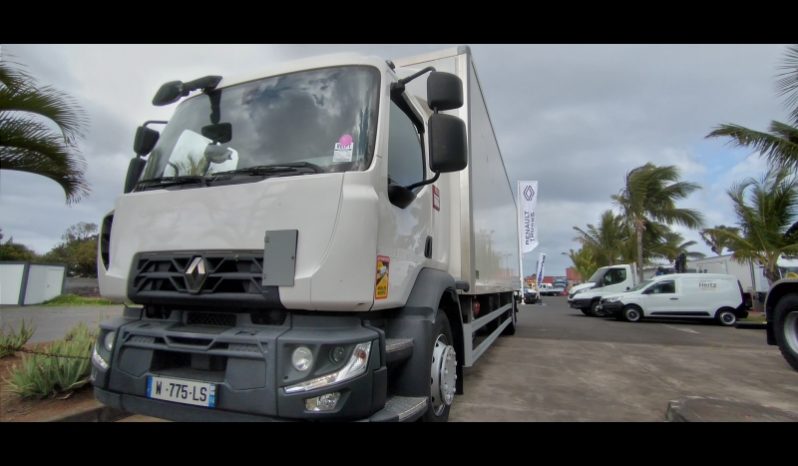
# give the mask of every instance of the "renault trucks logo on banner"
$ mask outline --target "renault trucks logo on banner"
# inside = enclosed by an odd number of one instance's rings
[[[524,190],[523,195],[524,193],[524,196],[527,201],[531,201],[535,193],[535,191],[531,186],[527,186]]]
[[[536,210],[538,187],[538,181],[518,181],[519,197],[519,236],[521,252],[526,253],[530,252],[536,248],[538,244],[536,221]]]

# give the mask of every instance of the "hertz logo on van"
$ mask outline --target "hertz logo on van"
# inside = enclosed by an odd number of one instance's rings
[[[702,289],[716,289],[717,287],[717,282],[711,281],[699,281],[699,288]]]

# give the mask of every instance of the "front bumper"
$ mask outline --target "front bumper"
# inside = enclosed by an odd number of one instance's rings
[[[315,316],[289,315],[282,325],[257,325],[247,322],[249,314],[237,315],[237,325],[232,327],[188,326],[178,310],[170,319],[146,319],[123,323],[118,327],[115,347],[107,370],[93,363],[92,378],[97,399],[108,405],[129,412],[182,421],[313,420],[354,420],[367,418],[381,410],[386,403],[387,381],[384,334],[376,329],[364,326],[359,318],[347,316]],[[337,370],[328,357],[331,348],[372,341],[366,372],[353,378],[320,388],[288,394],[284,388]],[[147,379],[151,376],[171,377],[216,384],[217,401],[215,409],[147,398]],[[316,362],[308,373],[300,374],[291,366],[291,354],[298,345],[310,347]],[[307,411],[304,400],[331,392],[340,392],[340,398],[334,410],[322,412]]]
[[[576,298],[574,299],[569,301],[569,304],[571,308],[581,309],[585,308],[589,308],[591,305],[591,300],[589,299],[582,299]]]
[[[624,306],[623,302],[618,301],[612,302],[608,302],[602,301],[600,305],[602,310],[608,315],[616,315],[620,313]]]

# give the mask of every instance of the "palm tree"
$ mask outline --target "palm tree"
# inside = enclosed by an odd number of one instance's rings
[[[49,86],[39,87],[34,78],[22,69],[20,65],[5,58],[0,63],[0,168],[27,172],[44,176],[56,181],[65,190],[67,204],[76,202],[89,193],[88,184],[84,178],[85,162],[77,149],[77,141],[83,134],[83,129],[87,122],[86,114],[71,97]]]
[[[732,200],[741,230],[740,234],[733,234],[727,230],[709,229],[715,234],[728,240],[736,260],[741,261],[755,260],[764,266],[764,274],[771,284],[780,278],[777,261],[781,255],[798,255],[798,244],[789,232],[798,210],[798,180],[787,167],[772,167],[760,181],[749,178],[740,183],[735,183],[727,192]]]
[[[790,112],[791,124],[787,124],[772,120],[768,132],[761,132],[749,129],[739,125],[731,124],[720,125],[706,136],[707,138],[714,137],[729,137],[735,145],[743,147],[751,147],[765,157],[772,166],[781,166],[790,168],[794,170],[798,169],[798,45],[793,45],[788,48],[785,59],[785,63],[780,68],[784,70],[777,82],[778,95],[785,96],[785,104]]]
[[[568,253],[561,253],[564,255],[568,255],[572,262],[576,271],[580,276],[583,281],[588,279],[599,267],[595,261],[593,248],[589,246],[584,246],[577,251],[570,249]]]
[[[630,227],[634,229],[637,249],[636,253],[638,273],[642,278],[644,257],[644,233],[647,225],[656,222],[662,222],[666,224],[676,223],[691,228],[698,228],[703,222],[703,217],[698,211],[691,209],[677,208],[674,202],[686,197],[701,186],[697,184],[679,181],[679,170],[674,166],[658,166],[648,163],[630,171],[627,175],[625,188],[617,195],[613,195],[612,199],[623,209],[626,222]]]
[[[629,231],[623,220],[623,216],[617,216],[610,210],[606,210],[602,215],[598,227],[588,223],[586,230],[574,226],[573,229],[579,233],[575,240],[580,242],[583,246],[588,246],[593,250],[596,263],[602,265],[613,265],[623,261],[623,254],[626,241],[630,238]]]
[[[681,254],[685,254],[688,259],[700,259],[705,257],[704,253],[687,250],[689,248],[696,245],[697,241],[684,241],[684,238],[679,233],[668,230],[665,234],[662,242],[655,246],[653,253],[670,261],[674,262]]]
[[[722,255],[724,249],[730,249],[730,243],[727,237],[718,235],[714,232],[717,230],[724,230],[734,235],[739,234],[739,228],[732,227],[728,227],[724,225],[718,225],[711,229],[705,229],[700,231],[700,236],[711,250],[718,255]]]

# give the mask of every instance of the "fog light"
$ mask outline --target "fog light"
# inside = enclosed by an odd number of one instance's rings
[[[112,331],[108,333],[107,333],[105,337],[104,336],[103,344],[104,348],[109,352],[112,352],[114,344],[115,337],[115,333],[116,332]]]
[[[312,365],[313,361],[312,353],[310,349],[304,346],[300,346],[295,349],[292,355],[292,363],[294,367],[297,371],[304,372],[310,369]]]
[[[338,363],[342,361],[344,357],[346,352],[345,348],[341,346],[336,346],[330,353],[330,357],[332,362],[334,363]]]
[[[340,398],[340,392],[334,392],[319,396],[305,399],[305,404],[306,410],[316,412],[329,411],[335,409]]]

